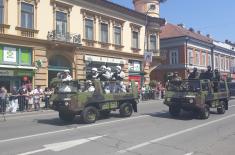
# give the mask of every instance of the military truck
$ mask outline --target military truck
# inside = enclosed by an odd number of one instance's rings
[[[167,89],[164,100],[164,104],[168,106],[169,106],[169,113],[173,116],[177,116],[180,114],[181,110],[182,109],[186,111],[192,111],[200,117],[198,118],[205,119],[209,118],[210,114],[210,108],[217,108],[217,112],[220,114],[224,114],[226,109],[227,111],[228,109],[228,103],[230,96],[230,94],[228,88],[227,82],[222,80],[218,81],[213,81],[206,79],[194,79],[190,80],[172,81],[168,83]]]
[[[87,83],[84,81],[72,80],[74,81],[65,81],[67,82],[57,81],[56,84],[55,90],[50,100],[50,108],[55,110],[59,112],[59,118],[64,121],[70,122],[73,121],[76,115],[80,115],[82,119],[85,123],[93,123],[101,116],[108,116],[112,110],[113,111],[119,109],[120,115],[123,117],[128,117],[132,115],[133,111],[137,112],[138,91],[136,86],[134,82],[131,82],[129,92],[123,93],[119,92],[115,93],[105,93],[103,87],[104,83],[98,80],[92,81],[95,89],[94,92],[88,92],[86,86]],[[115,81],[111,86],[115,86]],[[108,85],[107,81],[105,85]]]

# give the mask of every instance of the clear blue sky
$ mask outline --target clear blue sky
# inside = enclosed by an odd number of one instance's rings
[[[161,4],[160,9],[160,14],[161,18],[165,18],[168,23],[178,24],[179,23],[183,23],[187,28],[191,27],[195,29],[196,31],[199,30],[204,34],[209,34],[216,40],[225,42],[225,38],[235,43],[235,0],[179,0],[167,0],[166,2]],[[113,2],[124,6],[129,8],[133,8],[132,0],[112,0]]]

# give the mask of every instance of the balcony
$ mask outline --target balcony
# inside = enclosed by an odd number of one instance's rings
[[[48,32],[47,39],[51,41],[56,41],[60,42],[73,44],[77,46],[81,46],[81,38],[80,34],[72,34],[68,32],[66,33],[61,33],[55,30],[54,30],[50,32]]]
[[[6,29],[9,29],[10,27],[10,25],[2,24],[0,24],[0,34],[5,34],[6,33]]]
[[[34,38],[36,33],[37,35],[39,31],[39,30],[32,29],[20,27],[16,27],[15,29],[19,31],[20,31],[21,36],[23,37]]]

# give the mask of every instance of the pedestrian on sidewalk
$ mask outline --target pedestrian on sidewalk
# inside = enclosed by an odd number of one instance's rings
[[[10,105],[9,112],[16,113],[18,106],[18,92],[16,87],[14,86],[12,89],[11,94],[9,99]]]
[[[33,91],[33,95],[34,107],[35,111],[39,111],[40,109],[40,100],[43,94],[43,91],[40,86],[37,86]]]
[[[18,102],[19,106],[19,111],[22,112],[25,110],[26,103],[26,99],[27,93],[26,85],[22,85],[22,86],[19,90]]]
[[[0,92],[0,107],[1,105],[0,113],[5,113],[6,111],[7,96],[7,89],[6,91],[5,87],[1,87]]]
[[[49,101],[51,94],[52,93],[48,87],[46,87],[44,91],[44,97],[45,105],[45,109],[48,109],[49,107]]]

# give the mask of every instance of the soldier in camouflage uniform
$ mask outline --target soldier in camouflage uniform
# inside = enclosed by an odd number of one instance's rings
[[[188,78],[189,79],[198,79],[199,78],[199,74],[196,67],[194,67],[193,72],[191,72]]]

